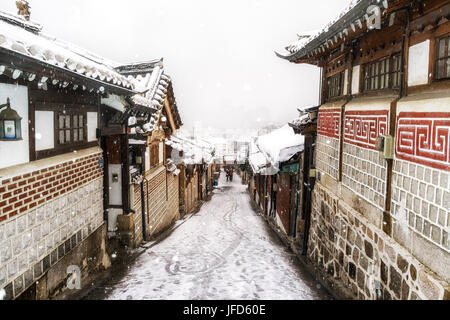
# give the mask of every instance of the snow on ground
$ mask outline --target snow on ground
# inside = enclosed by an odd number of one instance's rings
[[[280,242],[262,219],[255,214],[250,205],[246,187],[242,185],[239,178],[235,178],[233,182],[225,182],[222,172],[220,188],[216,190],[212,200],[204,205],[198,214],[189,219],[163,241],[149,249],[136,260],[122,279],[99,288],[87,299],[109,299],[120,300],[125,299],[198,300],[221,299],[242,300],[262,300],[266,299],[283,300],[329,299],[330,298],[299,264],[294,257]]]

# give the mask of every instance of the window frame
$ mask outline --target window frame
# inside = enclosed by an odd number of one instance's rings
[[[37,102],[33,111],[49,111],[53,112],[54,122],[53,121],[54,137],[54,148],[35,152],[37,160],[75,151],[85,149],[99,145],[99,140],[88,142],[87,112],[98,112],[98,107],[93,105],[84,105],[61,103]],[[70,116],[70,128],[66,129],[70,130],[70,141],[61,145],[60,140],[59,115]],[[83,128],[77,127],[77,130],[83,129],[83,141],[74,141],[73,131],[75,130],[73,116],[75,113],[78,117],[82,114],[83,118]]]
[[[434,80],[441,81],[450,80],[450,33],[445,35],[441,36],[435,38],[435,45],[434,66]],[[444,76],[439,78],[439,64],[440,60],[444,62],[443,71]],[[442,39],[446,42],[444,46],[444,57],[440,57],[440,46]]]
[[[87,143],[87,111],[79,111],[73,110],[69,111],[65,110],[64,111],[58,112],[56,114],[55,130],[57,131],[57,135],[58,139],[55,141],[55,145],[58,144],[58,146],[67,145],[76,145],[80,144],[81,145]],[[70,127],[61,129],[60,126],[60,117],[69,117],[70,121]],[[61,143],[60,135],[62,130],[64,132],[65,142]],[[83,124],[84,125],[80,126],[80,117],[83,117]],[[67,138],[67,131],[71,132],[70,133],[70,138],[68,142]],[[84,135],[82,140],[79,139],[80,135],[80,131]],[[75,141],[75,131],[77,138]],[[76,126],[75,123],[75,118],[76,120]],[[67,124],[66,120],[64,123]]]
[[[401,73],[402,60],[401,53],[397,52],[397,53],[372,61],[365,63],[362,68],[362,92],[365,93],[386,90],[396,90],[400,89],[402,80]],[[366,71],[370,67],[369,74]]]
[[[328,77],[327,77],[326,81],[327,85],[327,100],[335,99],[344,96],[345,78],[345,69],[335,74]]]

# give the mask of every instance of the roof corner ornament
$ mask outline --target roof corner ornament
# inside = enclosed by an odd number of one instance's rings
[[[31,10],[30,10],[31,8],[28,1],[26,0],[20,0],[16,1],[16,6],[18,10],[18,15],[19,15],[23,16],[26,21],[30,21]]]
[[[369,6],[367,10],[367,14],[365,16],[366,22],[367,20],[367,25],[369,30],[377,29],[377,30],[381,29],[381,11],[380,7],[376,5],[371,5],[373,6]]]

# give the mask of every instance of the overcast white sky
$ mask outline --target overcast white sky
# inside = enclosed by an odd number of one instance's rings
[[[256,128],[268,122],[287,122],[298,115],[297,107],[317,104],[319,72],[314,67],[289,63],[276,57],[273,53],[296,39],[296,32],[318,29],[335,17],[351,0],[149,0],[29,0],[32,7],[31,18],[44,25],[45,32],[80,46],[109,59],[121,62],[141,61],[163,57],[167,73],[172,77],[179,108],[186,128],[197,125],[227,128]],[[16,13],[15,0],[1,0],[0,10]]]

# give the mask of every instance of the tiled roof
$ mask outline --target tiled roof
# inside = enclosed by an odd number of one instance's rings
[[[49,36],[41,32],[42,26],[28,22],[19,16],[12,15],[4,12],[0,12],[0,47],[7,50],[20,54],[41,62],[76,73],[87,78],[94,79],[107,85],[112,85],[117,86],[131,90],[135,90],[137,86],[136,82],[127,78],[119,73],[112,67],[110,62],[76,46]]]

